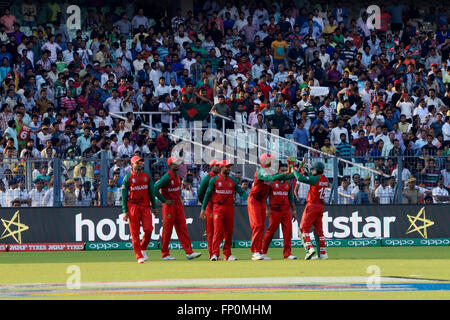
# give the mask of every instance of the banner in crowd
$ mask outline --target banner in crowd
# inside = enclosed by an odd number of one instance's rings
[[[180,108],[181,114],[185,120],[190,121],[202,121],[206,119],[209,115],[209,113],[211,108],[209,104],[201,104],[185,103],[181,103]]]
[[[131,241],[128,223],[122,220],[120,207],[64,207],[60,208],[0,208],[0,244],[53,243],[100,242],[126,242]],[[325,206],[323,221],[324,236],[328,239],[339,240],[362,239],[393,239],[430,239],[450,238],[450,213],[447,205],[438,205],[422,206],[418,205],[360,206],[332,206]],[[187,226],[191,241],[206,241],[204,221],[198,218],[200,210],[199,206],[187,206],[185,209]],[[235,215],[233,241],[248,241],[251,237],[251,231],[246,206],[236,206]],[[154,227],[151,240],[158,243],[162,230],[161,217],[153,217]],[[293,240],[299,240],[298,229],[299,222],[292,222],[293,233]],[[273,239],[283,239],[280,228],[275,234]],[[300,220],[303,206],[297,206],[298,220]],[[174,229],[171,240],[179,240]]]

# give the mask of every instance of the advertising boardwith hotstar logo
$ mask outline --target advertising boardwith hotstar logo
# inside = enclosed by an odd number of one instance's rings
[[[120,216],[121,212],[120,207],[65,207],[61,208],[0,208],[0,244],[43,243],[105,242],[118,242],[131,241],[128,223],[123,221]],[[332,206],[325,206],[323,220],[324,235],[328,239],[338,240],[361,239],[425,239],[450,238],[450,212],[447,205],[432,205],[428,206],[412,205],[366,206]],[[187,228],[192,241],[206,241],[204,221],[198,218],[200,210],[199,206],[185,206]],[[238,241],[248,241],[251,237],[251,231],[246,206],[236,206],[233,240]],[[151,241],[158,241],[162,230],[161,217],[153,217],[154,227]],[[298,240],[298,222],[293,222],[293,241]],[[299,221],[304,207],[298,205],[297,212]],[[282,233],[278,230],[273,239],[283,239]],[[173,241],[178,239],[175,230],[172,235]],[[393,241],[385,244],[394,245]]]

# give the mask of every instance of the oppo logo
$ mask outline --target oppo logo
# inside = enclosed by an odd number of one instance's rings
[[[386,239],[385,242],[387,245],[400,246],[410,245],[414,245],[414,240],[403,239],[401,240],[394,240]]]
[[[238,244],[239,247],[244,247],[248,248],[251,247],[251,242],[249,241],[239,241]]]
[[[349,240],[348,243],[349,246],[356,247],[362,246],[377,245],[378,243],[379,242],[375,239],[369,239],[365,240]]]
[[[421,239],[419,244],[431,246],[435,245],[450,245],[450,239]]]

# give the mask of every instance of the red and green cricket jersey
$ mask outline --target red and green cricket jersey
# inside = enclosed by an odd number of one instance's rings
[[[177,203],[181,203],[181,178],[177,173],[173,173],[169,170],[155,185],[155,190],[161,190],[161,193],[165,199],[169,200],[173,200]]]
[[[289,210],[290,204],[294,204],[294,198],[292,190],[292,184],[288,181],[275,181],[271,184],[269,198],[270,206],[271,210],[278,211],[284,211]]]
[[[326,189],[328,186],[328,180],[325,175],[322,174],[314,176],[305,176],[301,174],[297,171],[295,171],[294,174],[297,180],[303,183],[306,183],[310,185],[310,189],[307,196],[306,200],[308,204],[321,205],[323,206],[324,204]]]
[[[165,202],[165,200],[159,192],[155,189],[153,181],[150,173],[146,171],[142,171],[137,175],[132,169],[129,174],[125,176],[122,186],[122,212],[127,213],[128,211],[128,203],[137,204],[144,206],[150,206],[151,202],[152,208],[156,207],[156,201],[155,197],[159,198],[161,202]]]
[[[209,182],[212,178],[216,176],[216,174],[212,172],[209,172],[201,181],[198,191],[198,199],[200,203],[203,203],[204,198],[209,184]]]
[[[228,206],[233,206],[234,202],[234,196],[236,191],[243,199],[247,199],[247,195],[242,189],[235,178],[222,176],[223,175],[219,174],[211,179],[202,204],[202,208],[204,211],[211,200],[215,205]]]
[[[260,167],[255,173],[254,182],[250,192],[249,196],[258,201],[265,201],[269,195],[270,191],[270,187],[273,181],[280,180],[288,180],[293,178],[295,176],[292,174],[286,174],[282,173],[274,174],[268,168]]]

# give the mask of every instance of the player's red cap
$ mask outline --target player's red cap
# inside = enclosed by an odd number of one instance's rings
[[[167,162],[168,165],[170,166],[172,164],[180,165],[182,161],[179,159],[175,157],[170,157]]]
[[[225,166],[228,166],[233,165],[232,163],[227,161],[228,160],[221,160],[223,161],[218,161],[219,167],[221,168]]]
[[[401,81],[399,80],[395,80],[394,82],[394,86],[395,85],[401,84]]]
[[[133,156],[131,159],[131,164],[133,164],[137,162],[142,161],[143,163],[144,159],[138,156]]]
[[[214,166],[220,164],[218,163],[220,162],[215,159],[214,159],[210,161],[209,164],[210,167]]]
[[[266,107],[265,103],[260,103],[260,108],[262,109]]]
[[[259,160],[262,166],[265,167],[271,162],[271,160],[275,158],[275,156],[268,153],[263,153],[259,158]]]

